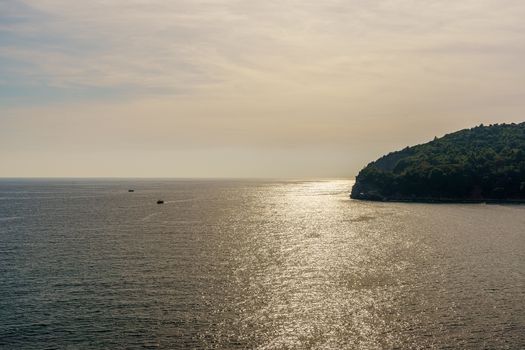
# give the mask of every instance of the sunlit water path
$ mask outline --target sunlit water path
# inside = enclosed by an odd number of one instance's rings
[[[1,180],[0,191],[0,349],[89,348],[301,349],[460,348],[525,348],[525,206],[377,203],[353,201],[348,196],[352,181],[277,182],[273,181],[61,180],[43,181]],[[156,199],[163,199],[165,204],[157,206]]]

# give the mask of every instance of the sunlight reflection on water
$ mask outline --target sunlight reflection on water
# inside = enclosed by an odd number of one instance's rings
[[[0,346],[8,348],[74,347],[89,348],[111,347],[304,349],[308,348],[398,348],[445,347],[478,348],[518,347],[524,344],[525,314],[524,306],[525,210],[523,206],[445,205],[360,202],[348,199],[351,181],[270,182],[254,181],[156,181],[132,180],[67,183],[0,183],[0,191],[20,199],[0,202],[1,218],[22,218],[0,222],[0,318]],[[154,204],[159,197],[166,201],[162,207]],[[126,193],[131,186],[136,192]]]

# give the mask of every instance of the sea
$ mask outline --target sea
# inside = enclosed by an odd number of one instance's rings
[[[353,180],[313,180],[307,181],[251,180],[89,179],[0,179],[0,349],[525,349],[525,205],[379,203],[351,200],[349,196]]]

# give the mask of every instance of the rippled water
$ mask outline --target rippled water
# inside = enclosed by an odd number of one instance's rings
[[[0,187],[0,345],[1,349],[90,348],[300,349],[465,348],[525,348],[525,206],[408,204],[359,202],[348,199],[351,181],[314,181],[308,182],[91,180],[29,181],[1,180]],[[156,199],[165,199],[165,205],[156,205]]]

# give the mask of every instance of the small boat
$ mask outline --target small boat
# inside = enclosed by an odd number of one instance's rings
[[[136,190],[132,189],[128,189],[128,192],[133,192]]]
[[[163,200],[159,200],[158,199],[157,204],[164,204],[164,201]]]

